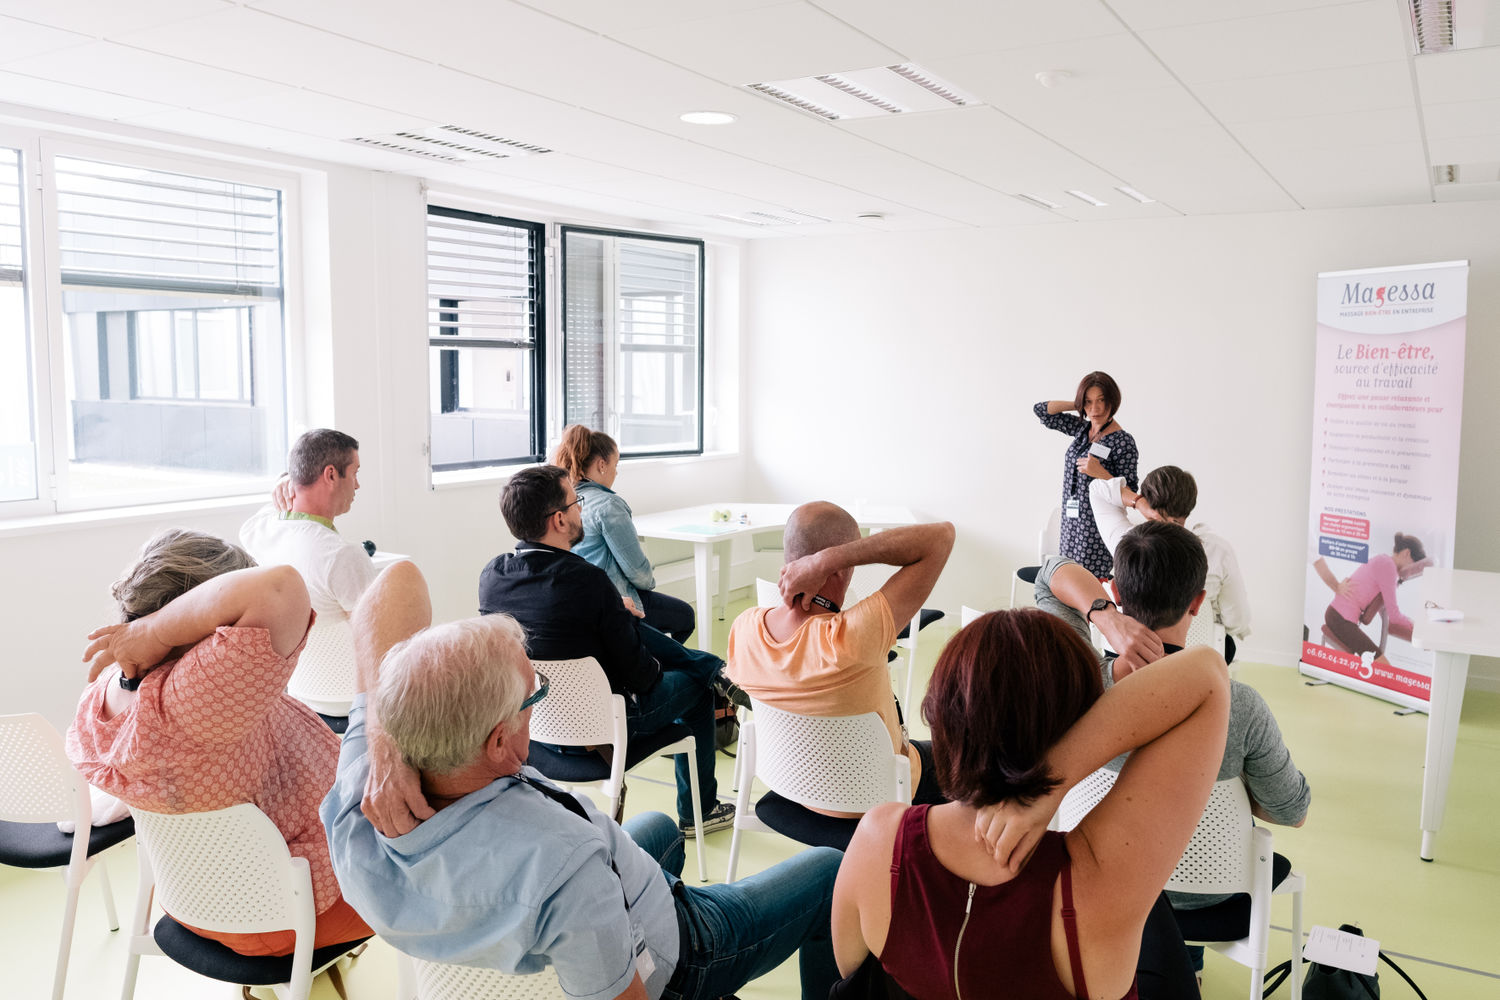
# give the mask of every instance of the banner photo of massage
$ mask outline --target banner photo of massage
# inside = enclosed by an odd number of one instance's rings
[[[1321,274],[1318,279],[1311,488],[1301,673],[1426,712],[1430,698],[1433,655],[1411,645],[1413,619],[1425,614],[1422,573],[1428,566],[1453,566],[1466,324],[1468,261]]]

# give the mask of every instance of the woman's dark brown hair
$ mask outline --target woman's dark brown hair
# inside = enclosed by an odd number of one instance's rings
[[[1110,375],[1101,371],[1094,371],[1084,376],[1078,385],[1073,406],[1080,415],[1085,414],[1086,394],[1090,388],[1097,387],[1101,390],[1110,420],[1116,415],[1121,404],[1121,394],[1118,385]]]
[[[959,632],[941,652],[921,710],[931,729],[937,780],[946,797],[978,808],[1014,798],[1025,804],[1057,787],[1061,779],[1049,770],[1046,754],[1103,693],[1098,657],[1083,639],[1058,619],[1037,609],[986,613]]]
[[[610,436],[602,432],[592,431],[585,426],[575,424],[565,428],[561,439],[554,452],[552,464],[565,469],[574,485],[587,478],[586,471],[594,461],[601,458],[607,461],[618,453],[618,446]]]
[[[1425,548],[1421,540],[1415,536],[1396,532],[1393,552],[1407,550],[1411,559],[1418,562],[1426,558]]]

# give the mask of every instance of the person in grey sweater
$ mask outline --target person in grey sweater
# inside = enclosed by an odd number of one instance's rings
[[[1110,596],[1092,573],[1072,561],[1055,556],[1046,560],[1035,582],[1036,605],[1069,624],[1089,642],[1089,623],[1095,624],[1117,652],[1100,657],[1105,688],[1184,644],[1191,621],[1203,603],[1207,563],[1201,543],[1186,527],[1153,521],[1135,527],[1121,537],[1115,555],[1115,575]],[[1298,827],[1305,822],[1311,799],[1310,784],[1293,762],[1273,715],[1260,694],[1246,684],[1232,680],[1228,733],[1218,780],[1241,776],[1250,796],[1253,815],[1268,823]],[[1168,896],[1175,911],[1198,910],[1233,900],[1230,896],[1169,892]],[[1272,878],[1278,883],[1290,869],[1290,863],[1278,854]],[[1126,759],[1122,756],[1106,766],[1118,771]]]

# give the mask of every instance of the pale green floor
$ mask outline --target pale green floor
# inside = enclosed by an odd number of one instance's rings
[[[1245,664],[1237,676],[1262,692],[1274,711],[1295,759],[1313,785],[1311,816],[1303,829],[1274,828],[1276,848],[1307,876],[1304,925],[1357,922],[1399,960],[1432,1000],[1500,997],[1500,761],[1500,695],[1470,691],[1465,701],[1446,818],[1433,865],[1418,860],[1418,818],[1426,717],[1396,717],[1384,702],[1331,687],[1310,688],[1292,669]],[[62,883],[57,875],[0,870],[0,998],[48,997],[62,904]],[[118,996],[125,959],[123,933],[107,933],[95,877],[84,885],[66,995],[74,999]],[[164,958],[143,959],[136,995],[144,1000],[182,1000],[203,997],[231,1000],[237,989],[196,977]],[[346,975],[353,1000],[396,998],[393,952],[377,941]],[[662,760],[646,767],[630,783],[629,810],[672,810],[671,764]],[[1239,966],[1210,952],[1205,972],[1204,997],[1246,997],[1249,974]],[[745,835],[739,870],[748,875],[795,853],[796,846],[774,835],[750,833]],[[136,882],[132,844],[113,851],[108,862],[122,921],[128,921]],[[743,1000],[767,1000],[797,996],[796,965],[789,963],[739,992]],[[1278,897],[1273,919],[1272,963],[1289,956],[1290,901]],[[941,644],[957,627],[946,619],[923,632],[918,677],[924,679]],[[710,879],[721,881],[727,868],[730,832],[707,838]],[[1388,970],[1380,976],[1387,1000],[1411,995],[1404,983]],[[718,769],[721,796],[729,798],[733,762],[721,754]],[[334,1000],[336,993],[322,977],[312,991],[315,1000]],[[697,877],[690,844],[686,876]]]

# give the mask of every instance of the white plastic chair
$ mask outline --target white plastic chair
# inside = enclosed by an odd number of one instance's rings
[[[1065,832],[1073,830],[1084,816],[1107,795],[1119,774],[1107,768],[1100,768],[1089,775],[1068,791],[1059,807],[1055,820],[1055,828]]]
[[[693,814],[697,836],[697,852],[701,882],[707,879],[695,738],[679,725],[659,731],[659,741],[647,733],[632,744],[628,734],[624,697],[611,692],[608,679],[595,657],[567,660],[532,660],[535,669],[549,678],[549,695],[534,705],[530,722],[532,746],[529,763],[552,780],[569,785],[598,781],[613,814],[618,810],[626,773],[651,757],[686,754],[689,770]],[[598,754],[566,755],[535,746],[536,742],[574,747],[612,747],[607,765]]]
[[[1290,998],[1301,1000],[1303,978],[1300,957],[1302,938],[1302,900],[1306,878],[1295,870],[1272,890],[1273,836],[1267,827],[1253,825],[1250,800],[1242,780],[1237,777],[1216,782],[1194,835],[1166,886],[1167,890],[1195,893],[1249,893],[1251,902],[1249,932],[1239,940],[1199,942],[1251,969],[1250,1000],[1261,998],[1267,962],[1272,895],[1292,895],[1292,950]]]
[[[336,962],[365,939],[313,950],[316,914],[307,859],[292,857],[280,831],[258,807],[244,803],[224,809],[198,813],[166,814],[131,808],[138,830],[140,879],[122,996],[126,1000],[133,998],[141,954],[163,955],[200,974],[244,986],[269,985],[285,1000],[307,1000],[313,975]],[[257,933],[294,930],[296,947],[291,958],[235,956],[226,946],[188,931],[183,924],[221,933]],[[166,915],[149,929],[153,888]],[[227,979],[229,965],[240,976]]]
[[[960,623],[961,627],[965,627],[987,612],[964,605],[961,609]]]
[[[398,953],[399,1000],[567,1000],[567,995],[560,986],[554,970],[549,968],[537,974],[515,975],[487,969],[425,961]]]
[[[1037,535],[1037,563],[1033,566],[1018,568],[1013,575],[1009,608],[1014,609],[1018,606],[1017,601],[1023,586],[1027,588],[1024,592],[1029,595],[1035,579],[1035,572],[1031,572],[1031,580],[1022,574],[1029,570],[1039,569],[1041,564],[1050,555],[1056,554],[1060,549],[1060,533],[1062,512],[1060,505],[1052,508],[1046,522]],[[1028,597],[1027,606],[1031,606],[1033,602]]]
[[[81,885],[99,854],[133,836],[134,825],[128,820],[93,829],[88,785],[68,761],[61,736],[40,714],[0,715],[0,863],[37,870],[61,869],[66,883],[65,907],[54,975],[52,999],[62,1000]],[[99,880],[110,931],[118,930],[119,925],[105,865],[99,865]],[[54,824],[71,820],[82,836],[62,834]]]
[[[858,820],[831,818],[807,810],[816,809],[861,814],[886,801],[911,802],[910,762],[905,754],[893,752],[890,733],[881,717],[873,712],[855,716],[823,718],[798,715],[752,701],[753,718],[741,728],[740,753],[747,771],[739,789],[726,883],[735,881],[740,840],[743,830],[773,830],[755,811],[768,800],[751,804],[752,779],[759,778],[772,793],[802,808],[796,821],[821,832],[846,828],[844,846]],[[786,827],[777,831],[806,843],[825,842],[805,839]]]
[[[296,667],[288,682],[287,693],[323,716],[344,717],[349,714],[356,691],[355,654],[351,627],[347,619],[316,623],[310,630]]]

